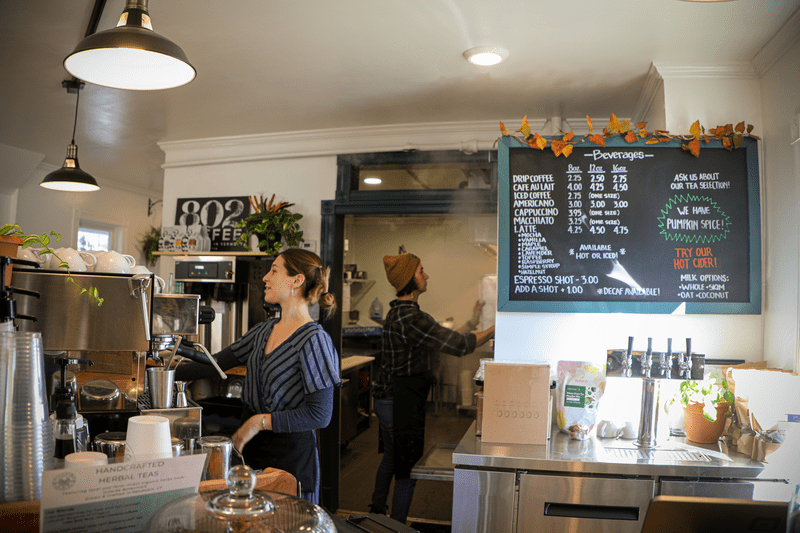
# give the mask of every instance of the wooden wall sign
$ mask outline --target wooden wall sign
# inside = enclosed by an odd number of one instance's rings
[[[557,157],[549,150],[532,149],[509,136],[499,140],[499,236],[498,307],[500,311],[674,313],[761,314],[761,270],[760,213],[757,142],[747,138],[739,149],[727,151],[718,140],[704,145],[698,158],[681,149],[679,141],[647,145],[643,142],[629,144],[619,139],[606,140],[607,146],[579,145],[569,157]]]

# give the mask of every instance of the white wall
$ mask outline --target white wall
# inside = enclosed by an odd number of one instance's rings
[[[0,225],[8,223],[13,223],[16,221],[17,203],[17,199],[18,193],[16,189],[12,194],[0,194]]]
[[[164,190],[163,224],[167,226],[175,225],[176,202],[178,198],[244,196],[258,195],[268,197],[275,195],[275,202],[284,201],[296,204],[289,209],[304,216],[299,222],[306,241],[315,240],[319,251],[321,216],[321,201],[334,199],[336,184],[336,156],[324,156],[273,160],[234,162],[174,168],[169,168],[165,171]]]
[[[154,217],[147,217],[148,198],[156,200],[160,194],[119,185],[100,180],[101,190],[87,193],[73,193],[44,189],[38,185],[46,174],[56,168],[45,164],[39,166],[32,176],[18,191],[18,200],[16,221],[26,233],[42,233],[54,231],[62,235],[62,239],[57,243],[58,247],[76,247],[78,222],[82,218],[123,226],[122,247],[118,251],[135,256],[138,264],[144,264],[144,258],[137,244],[137,239],[148,230],[151,224],[157,225],[161,222]]]
[[[791,145],[791,121],[800,111],[800,79],[800,42],[796,42],[760,79],[763,105],[763,148],[765,173],[768,179],[762,190],[767,209],[766,256],[764,272],[766,282],[765,301],[764,356],[772,367],[800,370],[798,362],[798,325],[800,318],[798,310],[798,273],[800,269],[798,235],[800,196],[797,189],[800,178],[800,142]]]

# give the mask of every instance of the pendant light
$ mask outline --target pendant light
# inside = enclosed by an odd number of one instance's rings
[[[90,83],[113,88],[136,90],[157,90],[177,87],[187,84],[195,78],[196,71],[181,48],[171,41],[153,31],[146,0],[127,0],[125,8],[115,28],[91,34],[85,37],[64,61],[64,67],[75,77]]]
[[[62,167],[48,174],[39,185],[42,187],[53,190],[76,192],[95,191],[101,189],[94,178],[79,168],[77,153],[77,146],[75,142],[75,135],[80,91],[84,84],[78,79],[62,81],[62,86],[66,88],[68,93],[77,92],[75,116],[74,120],[72,140],[67,149],[67,155]]]

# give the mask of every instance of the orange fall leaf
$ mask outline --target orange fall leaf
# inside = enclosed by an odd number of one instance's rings
[[[531,131],[530,126],[527,120],[527,114],[523,119],[522,123],[520,127],[520,131],[522,134],[525,139],[531,135]]]
[[[568,142],[572,140],[574,136],[574,133],[571,129],[570,132],[563,137],[563,140]]]
[[[636,134],[632,131],[628,131],[624,138],[626,142],[631,143],[636,142],[637,138]]]
[[[588,140],[592,143],[598,145],[602,147],[605,147],[605,139],[602,135],[598,134],[594,134],[594,135],[589,136]]]
[[[693,137],[698,138],[701,134],[700,124],[699,121],[695,121],[690,128],[690,133]]]
[[[590,117],[587,115],[586,117],[589,130],[589,134],[593,132],[593,123]]]
[[[568,144],[564,146],[562,150],[562,154],[566,157],[567,157],[572,153],[573,149],[573,145],[569,144]]]

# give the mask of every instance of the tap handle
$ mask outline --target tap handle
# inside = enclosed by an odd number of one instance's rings
[[[632,361],[633,340],[634,340],[633,336],[629,336],[628,341],[628,346],[623,363],[624,369],[624,373],[625,377],[631,377]]]
[[[646,353],[642,359],[641,364],[643,372],[646,378],[650,378],[650,372],[652,365],[652,338],[648,338],[647,349]]]
[[[672,351],[672,339],[668,337],[667,342],[667,351],[661,354],[661,359],[660,364],[662,375],[669,379],[671,376],[671,369],[673,356]]]

